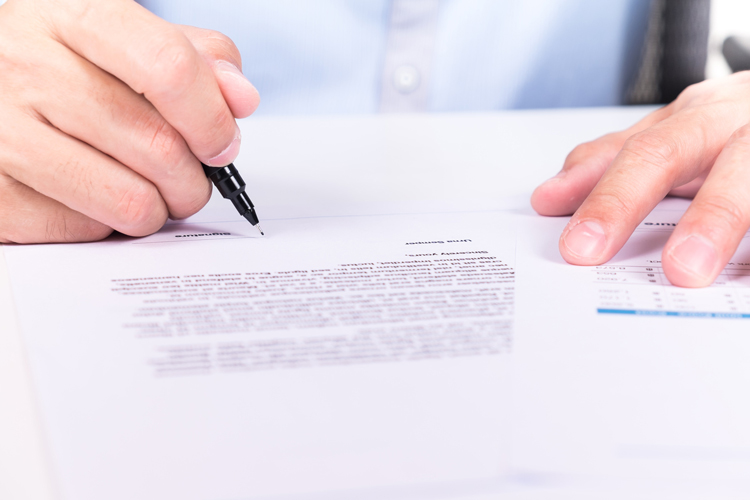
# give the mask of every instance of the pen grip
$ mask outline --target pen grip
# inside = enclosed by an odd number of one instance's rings
[[[203,168],[206,175],[212,182],[223,197],[232,201],[239,214],[243,216],[254,207],[248,196],[245,192],[246,186],[236,167],[232,164],[222,167],[211,167],[203,164]]]

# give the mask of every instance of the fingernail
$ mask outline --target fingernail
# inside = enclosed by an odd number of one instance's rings
[[[700,236],[695,235],[691,235],[671,250],[669,254],[674,261],[686,270],[702,278],[707,279],[711,278],[713,274],[718,261],[718,254],[714,245],[708,240]]]
[[[228,61],[222,60],[217,60],[215,63],[216,68],[222,73],[231,77],[242,81],[243,85],[249,86],[247,88],[253,92],[257,93],[257,89],[252,84],[245,76],[237,66],[232,63]]]
[[[231,163],[235,160],[239,153],[241,141],[241,133],[239,127],[236,125],[235,137],[228,147],[226,148],[220,153],[206,162],[207,165],[217,167],[217,166],[222,167]]]
[[[597,221],[588,220],[580,223],[573,227],[565,236],[563,240],[565,245],[571,254],[588,259],[592,259],[601,255],[605,248],[606,244],[606,235],[601,225]]]

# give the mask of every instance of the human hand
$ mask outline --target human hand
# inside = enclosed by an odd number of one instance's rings
[[[711,284],[727,264],[750,226],[750,72],[743,72],[721,79],[711,80],[689,87],[671,104],[656,111],[629,129],[578,146],[569,154],[560,173],[537,188],[532,196],[532,206],[541,215],[573,215],[560,238],[559,248],[564,260],[577,265],[598,265],[610,260],[624,244],[637,226],[666,194],[693,198],[692,203],[677,225],[663,250],[662,267],[671,284],[686,287],[702,287]]]
[[[219,33],[166,23],[131,0],[10,0],[0,7],[0,244],[101,240],[114,230],[136,237],[156,232],[169,217],[180,219],[196,213],[210,199],[211,187],[199,162],[221,167],[233,161],[239,152],[240,136],[235,118],[250,116],[260,102],[256,89],[240,74],[241,57],[231,40]]]

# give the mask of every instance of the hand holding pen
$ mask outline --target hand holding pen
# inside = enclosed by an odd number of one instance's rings
[[[55,3],[42,0],[10,0],[0,7],[0,67],[0,117],[0,242],[30,243],[102,240],[114,230],[133,236],[143,236],[159,230],[168,218],[181,219],[198,212],[210,198],[211,187],[201,164],[222,168],[236,159],[241,141],[235,118],[250,116],[259,103],[258,93],[241,72],[241,56],[232,42],[220,33],[167,23],[131,0],[73,0]]]

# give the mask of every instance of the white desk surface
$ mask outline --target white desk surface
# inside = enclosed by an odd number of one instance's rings
[[[576,144],[630,125],[654,108],[630,107],[568,110],[541,110],[470,114],[252,118],[242,121],[243,150],[237,162],[250,184],[250,193],[261,214],[264,206],[337,204],[352,199],[366,203],[386,200],[395,202],[451,200],[469,204],[494,200],[504,196],[528,196],[536,185],[559,170],[566,155]],[[16,322],[10,287],[0,245],[0,498],[18,500],[51,500],[55,497],[50,464],[45,459],[43,436],[36,413],[33,392],[26,365],[21,334]],[[325,192],[311,192],[306,189],[310,178],[327,178],[329,189]],[[452,184],[443,181],[447,177],[455,180]]]

